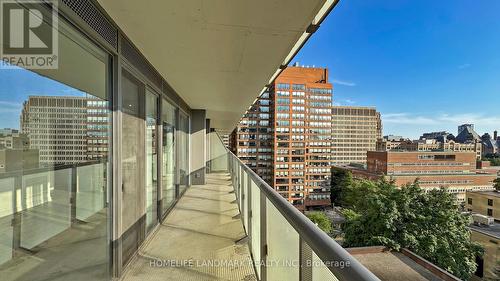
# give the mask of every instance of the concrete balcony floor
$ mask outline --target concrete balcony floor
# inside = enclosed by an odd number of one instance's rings
[[[162,280],[242,280],[246,281],[257,280],[255,274],[246,238],[229,175],[220,173],[207,175],[207,185],[193,186],[188,189],[165,220],[140,249],[138,253],[126,268],[121,279],[125,281]],[[178,264],[168,264],[169,262]]]

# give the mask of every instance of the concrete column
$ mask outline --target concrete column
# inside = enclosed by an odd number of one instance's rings
[[[206,119],[205,123],[206,133],[205,139],[206,141],[206,152],[205,156],[206,162],[206,173],[211,173],[211,149],[210,134],[211,128],[210,123],[210,119]]]
[[[192,110],[191,126],[190,159],[190,169],[191,167],[190,176],[192,185],[201,185],[205,184],[205,178],[206,170],[205,172],[207,146],[206,141],[206,135],[207,131],[206,126],[206,110]]]

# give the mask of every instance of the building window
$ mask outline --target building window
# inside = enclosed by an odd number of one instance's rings
[[[467,201],[468,199],[468,204],[472,204],[472,198],[468,198]]]
[[[288,90],[290,87],[290,85],[286,83],[278,83],[277,86],[278,89],[283,89]]]
[[[488,206],[493,206],[493,200],[492,199],[488,199]]]
[[[487,211],[487,215],[489,216],[493,216],[493,210],[488,208]]]
[[[293,90],[305,90],[305,88],[306,88],[304,84],[293,84]]]

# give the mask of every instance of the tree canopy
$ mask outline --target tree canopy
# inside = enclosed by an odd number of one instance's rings
[[[353,180],[351,172],[344,169],[338,168],[333,166],[331,169],[332,176],[331,177],[331,196],[330,196],[332,204],[336,206],[341,206],[343,198],[342,197],[342,192],[344,188],[352,185]]]
[[[317,212],[310,212],[306,214],[307,217],[321,229],[325,232],[327,233],[331,233],[332,231],[332,224],[329,218],[323,212],[319,212],[315,211]]]
[[[498,178],[493,181],[494,182],[494,186],[495,190],[500,191],[500,178]]]
[[[483,251],[480,245],[470,241],[470,233],[468,228],[469,216],[461,213],[458,209],[454,197],[443,189],[433,190],[426,193],[420,188],[417,182],[398,188],[391,182],[382,179],[376,182],[365,180],[354,180],[350,186],[345,186],[341,192],[343,200],[344,214],[346,220],[343,226],[344,236],[344,247],[378,246],[382,245],[395,250],[407,248],[465,281],[476,271],[475,257]]]
[[[484,157],[485,162],[486,161],[490,161],[491,166],[500,166],[500,156],[497,154],[489,154]]]

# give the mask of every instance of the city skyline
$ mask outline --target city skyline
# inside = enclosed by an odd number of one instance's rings
[[[463,1],[439,1],[430,6],[426,2],[400,1],[381,2],[377,1],[340,1],[334,11],[334,16],[327,18],[315,34],[294,59],[302,65],[312,65],[329,68],[334,86],[334,102],[341,105],[374,106],[381,112],[384,126],[384,135],[392,134],[417,139],[422,132],[447,130],[456,135],[456,126],[465,123],[474,123],[479,134],[492,133],[500,122],[497,106],[500,102],[500,79],[500,58],[496,55],[500,45],[500,39],[497,35],[500,20],[496,12],[500,7],[500,2],[489,1],[478,3]]]
[[[371,1],[353,1],[348,4],[340,2],[335,9],[335,17],[327,17],[320,28],[293,60],[305,65],[325,67],[330,69],[334,90],[333,99],[334,105],[367,106],[376,106],[381,113],[384,126],[383,135],[400,135],[410,138],[418,138],[423,131],[448,131],[456,134],[456,126],[465,123],[474,123],[478,134],[492,133],[500,122],[500,114],[496,112],[496,106],[500,101],[500,82],[497,78],[500,74],[500,59],[494,55],[500,47],[500,38],[493,36],[500,21],[495,13],[495,4],[500,9],[500,3],[474,3],[463,1],[458,5],[450,5],[450,1],[442,1],[433,5],[431,10],[426,4],[409,1],[393,1],[386,3]],[[5,127],[19,128],[17,118],[26,97],[30,95],[63,95],[82,94],[79,91],[43,77],[18,70],[0,70],[0,82],[3,86],[0,90],[0,117]],[[13,85],[7,82],[15,80],[24,82]],[[467,42],[462,38],[474,38],[476,42]]]
[[[353,87],[335,79],[335,72],[331,72],[332,78],[330,79],[334,85],[333,98],[333,106],[360,106],[375,107],[380,111],[383,125],[383,135],[398,135],[405,138],[418,139],[423,133],[445,131],[457,135],[457,127],[462,124],[474,124],[476,132],[480,135],[486,133],[493,134],[493,131],[500,129],[500,115],[484,117],[479,113],[471,113],[452,115],[453,114],[441,113],[434,117],[419,115],[412,115],[408,113],[384,113],[382,109],[377,105],[367,104],[362,104],[351,100],[343,101],[336,97],[339,91],[343,92],[343,89],[338,90],[338,87]],[[2,121],[2,128],[20,129],[19,122],[19,118],[22,110],[23,104],[31,96],[44,96],[46,95],[64,97],[76,97],[84,95],[85,93],[56,81],[50,80],[35,73],[19,70],[10,71],[0,70],[6,75],[0,75],[0,82],[3,86],[0,89],[2,96],[0,99],[0,118]],[[21,79],[26,83],[16,84],[8,83],[9,79]],[[8,101],[1,98],[6,97],[7,93],[12,93]],[[385,97],[375,98],[375,100],[383,101]]]

